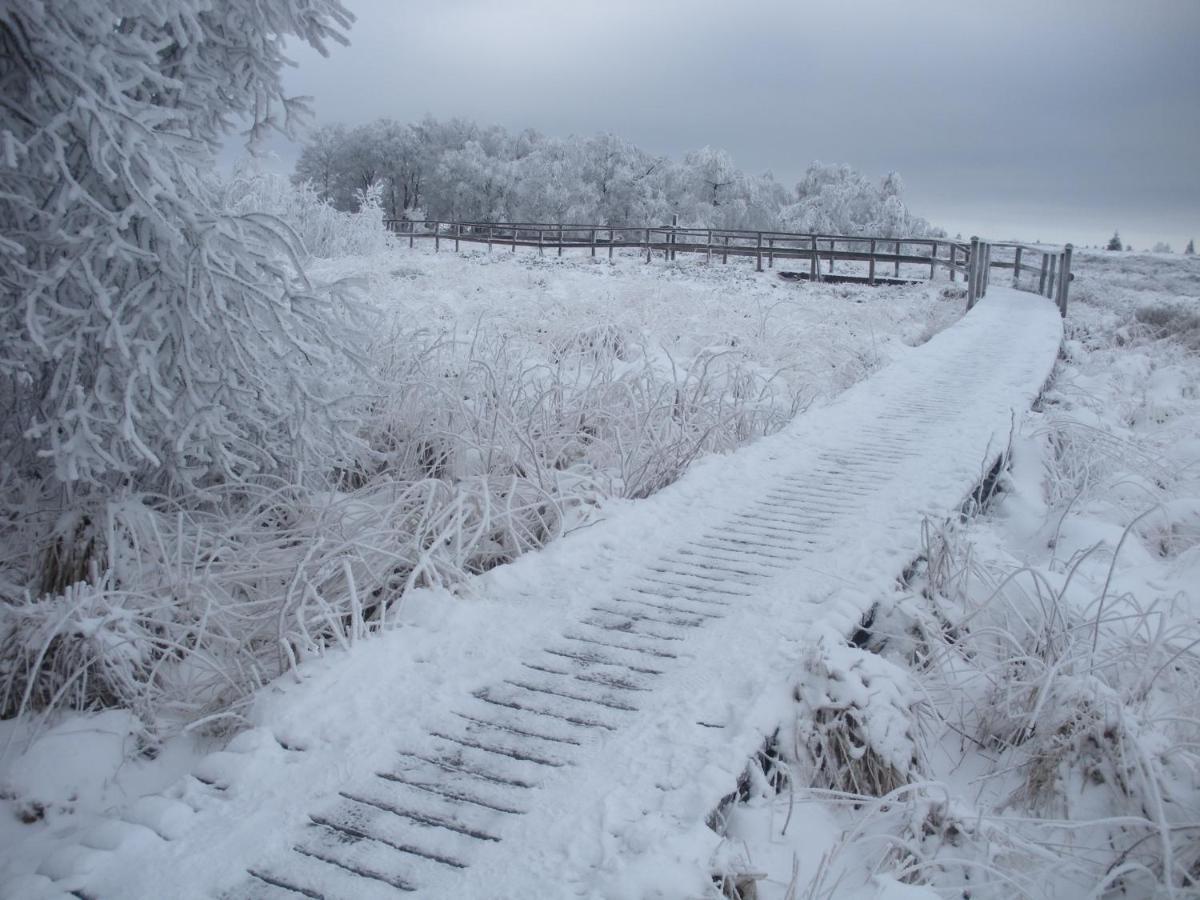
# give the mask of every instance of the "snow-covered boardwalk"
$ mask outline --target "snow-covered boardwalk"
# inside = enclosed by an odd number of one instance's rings
[[[784,432],[731,456],[704,460],[672,487],[490,577],[491,590],[510,589],[551,598],[537,627],[478,649],[488,666],[456,684],[451,704],[431,703],[401,719],[370,722],[384,761],[319,783],[305,803],[306,819],[282,816],[279,833],[252,850],[253,833],[239,837],[248,866],[221,874],[223,896],[234,898],[375,898],[415,891],[420,896],[456,898],[699,895],[716,839],[704,819],[735,783],[747,760],[788,713],[788,686],[817,629],[848,633],[920,550],[922,518],[954,511],[1008,442],[1013,417],[1031,404],[1050,374],[1062,335],[1055,304],[1041,297],[993,286],[984,301],[958,323],[829,404],[799,416]],[[209,829],[181,828],[177,838],[147,849],[162,879],[164,860],[175,858],[182,883],[140,887],[134,848],[116,848],[124,863],[59,873],[58,887],[94,897],[182,896],[200,893],[188,873],[227,867],[228,855],[203,839],[223,814],[219,800],[203,810]],[[225,831],[244,829],[236,798],[228,800]],[[428,671],[453,672],[457,660],[444,658]],[[409,680],[400,690],[421,697],[423,687]]]

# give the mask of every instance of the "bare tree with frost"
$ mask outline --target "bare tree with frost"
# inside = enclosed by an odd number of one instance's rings
[[[338,0],[95,0],[86,3],[8,0],[0,8],[0,518],[0,597],[59,591],[88,575],[103,539],[97,511],[117,495],[150,491],[175,498],[268,475],[300,480],[306,468],[331,466],[348,441],[342,372],[353,340],[344,291],[314,287],[304,275],[294,234],[271,216],[226,213],[213,173],[216,150],[239,120],[252,144],[273,129],[288,131],[304,108],[302,100],[284,98],[280,76],[284,36],[294,36],[323,51],[353,20]]]

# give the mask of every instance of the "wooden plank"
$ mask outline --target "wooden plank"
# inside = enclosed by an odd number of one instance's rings
[[[973,308],[978,298],[980,242],[978,237],[972,235],[970,250],[968,276],[967,308],[968,312]]]

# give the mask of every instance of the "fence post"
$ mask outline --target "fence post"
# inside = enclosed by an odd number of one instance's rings
[[[872,239],[870,243],[870,253],[868,279],[868,283],[871,285],[875,285],[875,273],[876,263],[875,256],[877,244],[876,240]]]
[[[609,231],[609,238],[608,257],[610,261],[613,259],[615,238],[614,229],[610,228]]]
[[[894,262],[894,276],[899,279],[900,271],[900,263],[899,259],[901,242],[896,240],[895,245],[896,260]],[[832,264],[832,256],[831,258],[831,266]]]
[[[1014,268],[1013,285],[1014,289],[1018,288],[1022,261],[1022,254],[1023,248],[1019,246],[1015,249],[1014,264]]]
[[[595,259],[596,253],[596,229],[592,228],[590,232],[590,243],[591,257]]]
[[[544,237],[543,230],[539,228],[537,232],[539,255],[544,255]]]
[[[440,223],[434,221],[435,248],[435,252],[440,252]]]
[[[493,226],[489,225],[487,229],[487,245],[489,254],[493,251]]]
[[[646,254],[646,262],[648,265],[651,261],[650,231],[647,227],[644,232],[644,239]]]
[[[724,235],[722,263],[727,265],[728,259],[728,251],[730,240],[729,235]]]
[[[415,221],[411,221],[408,223],[409,227],[409,248],[412,249],[414,245],[415,227],[416,224]]]
[[[558,250],[557,254],[560,258],[563,252],[564,232],[563,225],[559,223],[558,230]]]
[[[770,238],[768,241],[768,268],[773,268],[774,258],[774,238]]]
[[[935,280],[938,248],[938,241],[933,241],[931,245],[930,279],[930,281]]]
[[[810,281],[816,282],[820,279],[819,260],[817,244],[817,240],[815,235],[810,235],[811,250],[810,271]]]
[[[668,258],[673,261],[676,257],[676,251],[675,247],[676,241],[676,235],[675,230],[678,224],[678,214],[673,214],[672,217],[671,229],[668,240],[669,247],[668,252]]]
[[[762,251],[763,237],[762,232],[757,232],[756,249],[756,267],[758,272],[763,272],[762,257]]]
[[[1055,282],[1058,259],[1058,254],[1051,254],[1049,261],[1049,268],[1046,288],[1043,295],[1049,298],[1053,298],[1055,294]]]
[[[980,242],[978,236],[972,236],[968,264],[968,273],[967,310],[971,311],[977,300],[979,272]]]
[[[955,266],[956,266],[957,245],[953,241],[949,245],[949,263],[950,281],[955,283],[957,274]]]
[[[460,251],[460,239],[462,226],[461,223],[455,223],[455,251],[456,253]]]
[[[1063,252],[1063,259],[1060,274],[1060,281],[1058,302],[1061,317],[1066,318],[1069,289],[1071,278],[1071,265],[1073,250],[1072,244],[1066,243]]]
[[[712,258],[712,251],[713,237],[712,230],[708,229],[706,237],[706,263],[711,264]]]
[[[1048,258],[1048,254],[1042,250],[1041,255],[1041,261],[1038,285],[1038,293],[1044,295],[1045,293],[1045,284],[1047,276]]]
[[[991,263],[991,245],[989,241],[982,244],[982,263],[983,267],[982,272],[979,295],[981,297],[986,295],[989,284]]]

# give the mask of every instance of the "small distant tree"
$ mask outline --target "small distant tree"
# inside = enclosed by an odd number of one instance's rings
[[[1190,239],[1186,246],[1184,251],[1186,255],[1195,255],[1195,250],[1194,239]]]
[[[1169,243],[1161,242],[1157,242],[1153,247],[1152,252],[1159,253],[1172,253],[1173,251]]]
[[[1122,242],[1119,236],[1119,232],[1114,231],[1114,234],[1107,244],[1106,249],[1110,251],[1118,251],[1122,250]]]
[[[1134,248],[1133,249],[1132,244],[1126,244],[1125,249],[1128,252],[1132,252]]]

